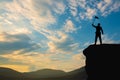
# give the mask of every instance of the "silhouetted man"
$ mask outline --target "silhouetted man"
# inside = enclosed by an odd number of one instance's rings
[[[95,39],[95,44],[96,46],[97,38],[99,38],[100,42],[100,44],[102,44],[101,33],[103,34],[103,30],[101,26],[100,27],[100,23],[99,22],[97,26],[96,27],[93,23],[92,26],[97,29],[96,30],[95,34],[96,32]]]

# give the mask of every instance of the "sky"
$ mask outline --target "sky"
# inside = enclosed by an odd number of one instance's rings
[[[83,54],[83,50],[89,46],[89,45],[94,44],[95,33],[95,29],[90,25],[94,22],[95,26],[96,25],[100,22],[104,32],[102,36],[103,44],[119,44],[120,42],[120,0],[0,0],[0,67],[6,67],[11,68],[20,72],[29,72],[47,68],[51,69],[62,70],[67,72],[83,67],[85,64],[85,57]],[[95,19],[94,16],[98,16],[99,18],[100,19]],[[97,43],[99,46],[99,41]]]

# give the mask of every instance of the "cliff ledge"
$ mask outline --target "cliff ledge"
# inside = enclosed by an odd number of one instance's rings
[[[87,48],[83,50],[83,54],[85,55],[86,59],[86,63],[85,67],[88,77],[88,79],[86,80],[109,80],[107,79],[116,80],[120,80],[119,76],[118,74],[120,73],[119,69],[120,59],[119,54],[120,56],[120,44],[103,44],[101,45],[91,45],[87,47]]]

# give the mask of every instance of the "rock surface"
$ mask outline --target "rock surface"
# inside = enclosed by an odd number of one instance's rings
[[[87,46],[89,47],[83,50],[83,54],[84,54],[86,58],[86,62],[85,69],[87,73],[88,77],[87,80],[110,80],[108,79],[115,80],[120,80],[119,76],[119,72],[120,56],[119,57],[120,53],[120,44],[104,44],[100,45],[93,45]]]

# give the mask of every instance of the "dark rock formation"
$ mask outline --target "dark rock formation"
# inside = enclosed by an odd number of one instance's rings
[[[83,51],[84,56],[85,54],[86,59],[86,63],[85,67],[88,77],[88,79],[86,80],[110,80],[108,79],[115,80],[120,80],[119,76],[119,72],[120,56],[119,58],[120,50],[120,44],[103,44],[101,45],[91,45]]]

